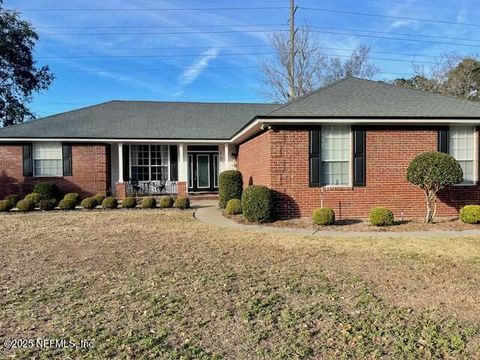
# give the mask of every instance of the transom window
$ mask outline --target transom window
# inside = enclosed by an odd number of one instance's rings
[[[62,143],[38,143],[33,145],[33,154],[34,172],[34,176],[63,176]]]
[[[166,181],[169,177],[169,149],[168,145],[131,145],[131,178],[140,181],[156,181],[161,180]]]
[[[322,170],[321,168],[322,185],[349,185],[350,163],[350,128],[347,126],[322,126],[321,137],[321,152]]]
[[[474,184],[474,157],[475,149],[474,140],[475,128],[470,126],[452,126],[450,129],[450,153],[459,163],[463,171],[464,177],[462,184]]]

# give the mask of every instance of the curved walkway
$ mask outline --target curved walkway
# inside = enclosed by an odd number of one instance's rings
[[[237,229],[243,231],[249,231],[265,233],[276,233],[326,237],[410,237],[448,237],[457,236],[480,235],[480,230],[446,231],[420,231],[398,232],[355,232],[329,231],[319,230],[312,228],[287,228],[262,225],[250,225],[240,224],[223,216],[217,205],[219,201],[211,200],[199,200],[193,202],[192,206],[194,209],[194,217],[199,221],[208,224],[224,228],[228,228]]]

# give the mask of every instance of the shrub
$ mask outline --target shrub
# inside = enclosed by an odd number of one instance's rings
[[[243,182],[242,175],[239,171],[233,170],[228,170],[220,173],[219,178],[219,205],[223,210],[226,206],[229,200],[234,199],[240,199],[242,195],[243,186]]]
[[[49,182],[40,182],[35,185],[32,192],[35,193],[42,195],[42,197],[46,199],[57,198],[59,197],[59,191],[58,187],[54,184]]]
[[[55,208],[56,204],[56,199],[42,199],[39,203],[39,207],[41,210],[46,211],[52,210]]]
[[[246,219],[250,221],[257,222],[267,222],[271,220],[272,216],[271,217],[272,207],[272,197],[271,190],[264,186],[253,185],[248,187],[242,194],[242,206],[243,214]]]
[[[26,212],[33,211],[35,207],[35,205],[32,201],[27,199],[23,199],[18,202],[17,205],[18,210],[22,212]]]
[[[21,196],[17,194],[11,194],[7,196],[6,196],[4,200],[9,201],[12,205],[12,207],[16,207],[14,206],[21,200]]]
[[[447,154],[439,152],[426,152],[415,157],[411,162],[407,170],[407,179],[410,183],[419,187],[424,191],[426,200],[426,213],[425,222],[432,222],[436,211],[436,200],[438,191],[447,186],[455,184],[461,183],[463,179],[463,172],[459,164],[455,158]]]
[[[0,212],[9,212],[13,207],[12,202],[8,200],[1,200],[0,203]]]
[[[190,201],[188,197],[177,197],[177,199],[175,201],[173,206],[178,209],[185,210],[183,209],[188,209],[190,206]]]
[[[134,208],[137,206],[137,202],[135,197],[126,197],[122,202],[122,208],[127,208],[129,209]]]
[[[318,225],[333,225],[335,221],[335,214],[332,208],[319,208],[314,211],[312,216],[313,222],[313,224]]]
[[[97,206],[97,202],[95,198],[93,197],[88,197],[90,198],[86,198],[81,202],[81,206],[85,209],[93,209]]]
[[[106,197],[102,202],[102,207],[106,209],[116,209],[118,206],[118,202],[116,198],[112,197]]]
[[[394,221],[394,216],[392,211],[386,208],[376,207],[378,208],[373,208],[370,213],[369,218],[372,225],[379,226],[389,226],[393,225]]]
[[[27,195],[26,195],[24,199],[29,201],[33,202],[36,207],[38,207],[41,200],[45,198],[40,194],[38,193],[32,193]]]
[[[156,208],[156,199],[152,197],[144,197],[141,203],[141,207],[147,209]]]
[[[175,200],[171,197],[169,196],[165,196],[161,198],[160,199],[159,204],[161,208],[169,208],[173,207],[174,201]]]
[[[59,208],[62,210],[74,210],[76,205],[76,203],[74,200],[70,199],[64,199],[59,202]]]
[[[226,213],[230,215],[242,214],[242,209],[241,200],[239,199],[230,199],[227,204],[226,209]]]
[[[102,205],[103,201],[105,198],[105,196],[101,194],[96,194],[98,195],[93,196],[93,200],[94,198],[97,204],[98,205]]]
[[[480,222],[480,206],[478,205],[467,205],[462,208],[461,209],[459,213],[460,220],[465,223],[471,224],[475,224]]]
[[[81,198],[79,194],[77,193],[67,193],[64,197],[64,199],[71,200],[73,200],[74,201],[76,205],[80,203],[81,202]]]

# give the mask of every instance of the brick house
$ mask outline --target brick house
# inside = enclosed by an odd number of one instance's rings
[[[256,184],[268,186],[274,191],[278,214],[283,218],[310,216],[314,209],[321,206],[331,206],[339,218],[363,218],[374,205],[390,207],[396,216],[415,217],[424,215],[424,199],[422,191],[406,182],[406,170],[409,163],[417,154],[428,151],[440,151],[450,153],[458,160],[464,172],[464,183],[441,191],[438,208],[439,216],[456,215],[462,205],[480,202],[479,171],[479,146],[480,104],[448,97],[350,77],[325,87],[310,95],[282,106],[271,104],[188,103],[125,101],[113,101],[0,129],[0,198],[10,193],[28,193],[36,182],[49,180],[57,183],[62,190],[80,192],[83,196],[110,192],[121,198],[129,194],[193,194],[218,191],[218,172],[236,168],[242,172],[245,186]]]

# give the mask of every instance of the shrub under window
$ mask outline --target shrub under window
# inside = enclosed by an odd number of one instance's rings
[[[64,199],[59,202],[59,208],[62,210],[74,210],[76,205],[76,203],[74,200],[70,199]]]
[[[182,210],[187,209],[190,207],[190,203],[189,198],[185,197],[179,197],[175,200],[174,205],[174,207]]]
[[[272,218],[272,210],[273,204],[271,190],[267,187],[263,186],[253,185],[244,190],[242,197],[242,208],[244,217],[248,220],[254,222],[269,222]]]
[[[87,198],[86,198],[81,202],[81,206],[85,209],[94,209],[97,205],[97,201],[95,198],[91,197]]]
[[[56,204],[56,199],[43,199],[39,202],[39,206],[40,210],[47,211],[52,210],[55,208]]]
[[[9,212],[13,207],[12,203],[10,201],[6,200],[1,200],[0,203],[0,212]]]
[[[373,208],[370,213],[369,218],[372,225],[379,226],[390,226],[394,224],[394,216],[392,211],[386,208],[376,207],[378,208]]]
[[[64,199],[72,200],[76,203],[74,204],[79,204],[81,200],[81,198],[79,194],[77,193],[67,193],[64,197]]]
[[[159,204],[161,208],[169,208],[173,207],[174,200],[172,197],[168,196],[165,196],[161,198]]]
[[[116,198],[112,197],[106,197],[102,202],[102,207],[106,209],[116,209],[118,206],[118,202]]]
[[[460,210],[459,215],[461,221],[465,223],[471,224],[475,224],[480,223],[480,205],[466,205]]]
[[[126,197],[122,202],[122,208],[124,208],[131,209],[136,207],[137,206],[137,202],[135,197]]]
[[[335,214],[332,208],[319,208],[314,211],[312,216],[313,224],[318,225],[333,225],[335,221]]]
[[[34,187],[32,192],[34,193],[41,194],[45,199],[58,198],[60,193],[58,188],[54,183],[46,182],[38,182]]]
[[[25,196],[25,200],[27,200],[33,202],[36,207],[38,207],[41,200],[45,198],[40,194],[38,193],[32,193]]]
[[[35,209],[35,205],[32,201],[27,199],[23,199],[18,202],[17,205],[18,210],[22,212],[27,212],[32,211]]]

